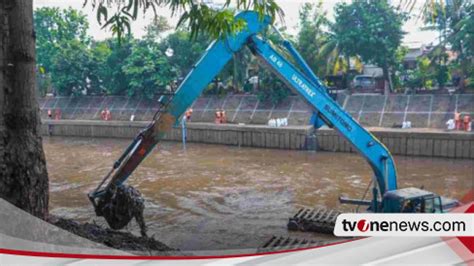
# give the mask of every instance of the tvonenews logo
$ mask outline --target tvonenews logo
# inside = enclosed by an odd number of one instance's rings
[[[342,214],[337,217],[334,233],[337,236],[474,236],[474,214],[458,213],[434,214],[384,214],[359,213],[355,214]]]

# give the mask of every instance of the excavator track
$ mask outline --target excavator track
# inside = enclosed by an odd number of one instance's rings
[[[340,211],[328,209],[324,207],[318,207],[313,209],[309,208],[303,208],[299,209],[297,213],[292,217],[290,217],[287,226],[288,229],[294,231],[313,232],[327,234],[333,234],[337,216],[342,213]]]
[[[335,241],[323,241],[317,240],[292,238],[284,236],[273,236],[261,246],[257,249],[257,253],[261,253],[268,252],[283,250],[299,249],[309,247],[314,247],[328,244]]]

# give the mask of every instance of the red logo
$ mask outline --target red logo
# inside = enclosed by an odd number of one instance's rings
[[[368,230],[369,226],[369,224],[365,221],[367,220],[363,219],[357,222],[357,226],[358,230],[362,232],[366,232]]]
[[[459,241],[464,244],[464,246],[468,248],[470,252],[474,254],[474,237],[458,237]],[[468,209],[463,212],[467,213],[474,213],[474,204],[471,204],[470,207],[466,208]]]
[[[447,237],[443,238],[452,249],[466,262],[472,262],[474,259],[474,237],[462,237],[450,238]],[[457,208],[452,211],[454,213],[474,213],[474,189],[471,189],[460,201],[466,205]]]

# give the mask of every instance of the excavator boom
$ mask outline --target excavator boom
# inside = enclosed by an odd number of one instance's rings
[[[169,95],[160,99],[161,107],[150,124],[144,130],[140,132],[118,160],[114,164],[112,169],[94,191],[90,193],[89,197],[95,208],[98,215],[113,212],[109,203],[103,202],[105,198],[114,198],[110,191],[116,191],[127,179],[183,114],[188,107],[195,101],[206,87],[219,73],[230,60],[235,52],[247,45],[254,54],[292,89],[303,97],[314,109],[315,113],[324,123],[333,127],[363,155],[373,170],[380,194],[397,189],[396,171],[392,157],[387,149],[372,135],[359,124],[331,98],[326,89],[287,40],[283,43],[285,47],[300,65],[303,69],[303,73],[280,54],[265,40],[258,36],[266,29],[270,22],[268,17],[260,17],[256,12],[242,12],[236,17],[245,21],[247,26],[246,30],[214,41],[193,68],[173,95]],[[377,208],[377,192],[374,187],[374,203],[372,207]],[[126,223],[120,220],[120,225]],[[133,195],[138,194],[132,190]],[[112,220],[117,221],[115,216]],[[141,202],[137,201],[140,206]]]
[[[160,141],[187,109],[201,94],[206,87],[221,71],[230,60],[235,52],[239,51],[246,43],[251,36],[263,31],[268,25],[270,21],[266,16],[262,20],[256,12],[240,12],[236,18],[244,20],[248,27],[243,31],[225,38],[219,39],[210,44],[205,53],[193,67],[176,91],[174,95],[160,98],[161,108],[152,122],[148,125],[146,129],[139,133],[134,140],[119,159],[115,162],[112,170],[104,179],[112,178],[104,189],[102,186],[105,182],[101,183],[96,190],[89,194],[92,199],[103,194],[105,189],[111,185],[120,186],[132,173],[153,149],[156,144]]]

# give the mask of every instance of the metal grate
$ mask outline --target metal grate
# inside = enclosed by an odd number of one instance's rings
[[[294,216],[289,218],[289,221],[287,226],[289,230],[298,231],[310,232],[314,232],[328,234],[333,234],[337,216],[342,212],[335,210],[330,210],[323,207],[322,207],[312,209],[308,208],[301,208]]]
[[[304,239],[292,238],[284,236],[273,236],[261,246],[257,250],[258,253],[277,251],[281,250],[302,249],[300,248],[314,247],[328,244],[336,241],[337,240],[330,241],[314,240],[308,239]]]

